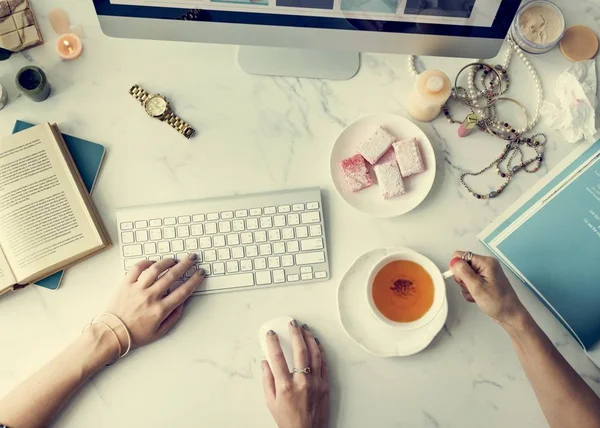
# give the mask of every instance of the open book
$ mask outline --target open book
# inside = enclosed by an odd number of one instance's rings
[[[110,246],[110,239],[83,183],[57,126],[46,123],[36,126],[0,140],[0,294],[26,285],[50,275]]]
[[[581,345],[590,359],[600,368],[600,140],[593,144],[581,145],[543,178],[528,192],[479,235],[480,240],[528,286],[535,292],[540,299]]]

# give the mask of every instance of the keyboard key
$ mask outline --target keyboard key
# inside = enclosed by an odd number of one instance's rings
[[[300,273],[303,274],[313,273],[313,270],[311,266],[304,266],[300,268]]]
[[[319,202],[310,202],[306,204],[306,209],[309,210],[314,210],[319,209]]]
[[[289,274],[287,278],[288,282],[296,282],[300,280],[300,278],[298,274],[291,274],[290,276]]]
[[[192,220],[194,223],[199,222],[204,222],[205,220],[205,215],[203,214],[196,214],[192,216]]]
[[[254,242],[253,239],[253,234],[250,232],[245,232],[240,235],[242,245],[243,244],[251,244]]]
[[[288,213],[292,210],[291,209],[290,205],[283,205],[278,207],[278,212],[281,213]]]
[[[244,251],[243,247],[233,247],[231,250],[232,254],[232,258],[236,259],[240,259],[244,257]]]
[[[285,271],[282,269],[278,269],[280,270],[275,270],[272,272],[273,278],[273,282],[277,284],[277,283],[281,283],[285,282],[286,277],[285,276]]]
[[[300,241],[302,251],[308,251],[319,250],[324,248],[323,239],[321,238],[313,238],[311,239],[307,239]]]
[[[254,259],[254,269],[257,270],[262,270],[266,269],[267,265],[266,264],[266,259],[264,258],[258,258]]]
[[[171,226],[176,224],[177,223],[175,217],[166,217],[168,218],[164,218],[164,225],[167,226]]]
[[[212,268],[212,275],[223,275],[225,272],[225,264],[221,262],[217,262],[219,263],[213,263]]]
[[[202,264],[198,265],[198,270],[202,268],[205,272],[205,276],[210,276],[212,272],[212,268],[210,264]]]
[[[277,242],[273,244],[273,253],[276,254],[283,254],[287,251],[285,251],[286,247],[284,243],[282,242]]]
[[[216,247],[224,247],[225,245],[225,237],[222,235],[218,235],[213,238],[213,246]]]
[[[317,211],[312,211],[310,212],[306,212],[301,214],[301,220],[302,224],[307,224],[320,223],[321,219],[320,218],[320,213]]]
[[[189,238],[185,240],[185,244],[186,250],[197,250],[198,248],[198,242],[196,238]]]
[[[171,251],[176,252],[180,252],[184,250],[184,245],[183,240],[179,239],[177,240],[175,240],[171,241]]]
[[[149,222],[149,226],[152,227],[158,227],[162,226],[162,219],[151,219]]]
[[[230,260],[231,258],[231,253],[229,248],[221,248],[223,249],[219,249],[217,253],[219,261],[220,260]]]
[[[262,272],[256,272],[256,281],[257,285],[267,285],[272,283],[271,276],[271,272],[269,271],[264,271]]]
[[[244,274],[239,274],[215,277],[211,277],[204,281],[194,293],[202,294],[203,291],[209,291],[229,289],[253,286],[255,285],[253,273],[246,273]]]
[[[250,218],[246,220],[246,228],[249,230],[255,230],[259,228],[258,220],[255,218]]]
[[[233,211],[226,211],[221,213],[221,219],[225,220],[232,219],[233,219],[234,215]]]
[[[285,267],[290,267],[294,265],[294,259],[292,255],[285,255],[281,257],[282,266]]]
[[[277,211],[275,207],[271,206],[272,207],[265,207],[264,210],[264,214],[267,215],[271,215],[276,214]]]
[[[263,256],[268,256],[272,254],[272,249],[271,244],[261,244],[259,248],[260,255]]]
[[[150,238],[151,240],[156,241],[161,240],[162,238],[162,230],[160,229],[150,229],[150,234],[149,232]]]
[[[301,279],[304,281],[309,280],[313,280],[313,276],[312,271],[311,273],[301,274]]]
[[[262,209],[260,208],[254,208],[250,209],[250,215],[253,216],[258,216],[262,215]]]
[[[148,242],[150,243],[145,243],[143,246],[144,254],[147,255],[153,255],[157,253],[157,247],[155,242]]]
[[[269,241],[277,241],[281,240],[281,233],[279,229],[270,229],[268,233]]]
[[[162,257],[158,255],[153,255],[148,257],[148,260],[155,261],[160,261]]]
[[[264,231],[258,231],[254,233],[254,239],[256,243],[262,243],[267,242],[267,233]]]
[[[235,261],[230,261],[226,263],[226,267],[227,273],[235,273],[239,272],[239,266],[238,261],[237,261],[233,260]]]
[[[244,272],[253,270],[252,262],[250,260],[246,259],[240,262],[240,270]]]
[[[219,220],[219,213],[214,213],[208,213],[206,217],[207,221],[214,221]]]
[[[206,223],[204,227],[205,231],[205,234],[211,235],[217,233],[217,224],[213,222],[214,223]]]
[[[157,248],[158,246],[158,252],[162,254],[171,252],[170,251],[170,246],[169,242],[163,241],[162,242],[158,242]]]
[[[210,237],[201,237],[203,238],[199,238],[199,244],[200,248],[204,249],[211,248],[212,246],[212,241]]]
[[[287,247],[287,252],[292,253],[300,252],[299,243],[298,241],[289,241],[286,243]]]
[[[204,261],[207,262],[212,262],[217,260],[217,254],[216,250],[206,250],[204,253]]]
[[[189,237],[190,235],[190,230],[189,226],[178,226],[177,229],[177,236],[181,238]]]
[[[311,225],[310,228],[310,235],[311,237],[322,236],[322,226],[319,224],[315,224],[317,225]]]
[[[299,226],[295,228],[296,233],[296,237],[299,238],[306,238],[310,235],[308,235],[308,230],[307,226]]]
[[[231,234],[227,235],[227,245],[230,246],[234,246],[239,245],[240,241],[239,236],[236,232],[235,234]]]
[[[232,227],[233,231],[238,232],[245,230],[245,225],[244,220],[238,219],[237,219],[232,222]]]
[[[320,272],[315,272],[314,275],[315,279],[323,279],[327,278],[327,273],[324,271],[318,271]]]
[[[272,228],[273,226],[272,218],[270,217],[261,217],[260,220],[260,225],[261,229]]]
[[[147,228],[148,226],[148,222],[146,220],[142,220],[140,221],[136,221],[135,223],[135,227],[136,229],[141,228]]]
[[[294,230],[293,228],[286,228],[282,229],[282,236],[284,240],[292,239],[295,237]]]
[[[227,233],[231,232],[231,222],[227,221],[222,221],[224,222],[219,222],[219,232],[222,233]]]
[[[284,215],[277,215],[273,217],[273,221],[274,227],[282,227],[286,226],[286,216]]]
[[[133,223],[131,222],[124,222],[120,224],[121,231],[122,230],[132,230],[133,228]]]
[[[163,238],[166,239],[171,239],[175,238],[176,234],[175,232],[175,228],[171,227],[167,227],[163,229]]]
[[[135,241],[133,232],[122,232],[121,235],[121,242],[124,244],[129,244],[134,242]]]
[[[255,245],[250,245],[246,247],[246,257],[254,257],[258,256],[258,247]]]
[[[148,241],[148,231],[146,230],[137,230],[135,233],[137,243],[138,242],[143,242]]]
[[[181,224],[187,224],[191,223],[191,217],[188,215],[184,216],[182,216],[178,217],[178,223]]]
[[[245,210],[237,210],[235,213],[235,217],[238,218],[244,218],[248,216],[248,210],[244,209]]]
[[[294,213],[288,215],[288,225],[291,226],[295,226],[300,224],[300,218],[299,214]]]
[[[277,256],[273,256],[268,258],[268,265],[269,269],[273,269],[281,267],[280,258]]]
[[[123,256],[126,257],[133,257],[140,256],[143,254],[142,249],[142,245],[140,244],[135,244],[131,245],[126,245],[122,247],[123,249]]]
[[[311,252],[309,253],[301,253],[296,255],[296,264],[300,266],[305,265],[312,264],[325,263],[325,252]]]
[[[140,257],[138,258],[125,259],[124,262],[124,266],[126,271],[128,271],[139,262],[147,259],[144,257]]]
[[[191,235],[194,236],[200,236],[204,234],[202,224],[193,224],[191,227]]]
[[[304,211],[305,207],[304,204],[300,203],[298,204],[293,204],[292,207],[292,211],[297,212]]]

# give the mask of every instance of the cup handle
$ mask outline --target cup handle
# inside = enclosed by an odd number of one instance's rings
[[[453,272],[451,270],[447,270],[447,271],[442,274],[442,275],[445,280],[450,278],[453,277]]]

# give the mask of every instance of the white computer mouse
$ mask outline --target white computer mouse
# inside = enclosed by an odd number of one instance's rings
[[[258,334],[263,354],[272,367],[272,363],[269,356],[266,339],[267,331],[272,330],[276,332],[287,362],[289,371],[291,372],[293,367],[293,359],[292,346],[289,331],[289,325],[293,318],[286,316],[280,316],[282,317],[275,318],[264,323],[260,328]]]

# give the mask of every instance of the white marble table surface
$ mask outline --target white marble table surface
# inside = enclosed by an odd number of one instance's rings
[[[520,176],[499,199],[487,202],[475,200],[457,184],[461,169],[479,169],[499,154],[503,143],[481,133],[462,140],[443,118],[421,126],[433,142],[439,162],[434,188],[424,203],[410,214],[391,220],[371,219],[351,210],[338,198],[328,178],[328,153],[342,127],[365,113],[386,112],[407,116],[404,102],[412,84],[405,56],[364,54],[361,71],[353,80],[341,82],[248,76],[235,63],[236,46],[228,46],[111,39],[102,34],[90,0],[32,0],[48,43],[0,63],[0,83],[9,90],[10,104],[0,112],[0,134],[8,135],[16,119],[57,122],[62,131],[105,144],[108,153],[93,197],[104,221],[116,242],[115,208],[122,206],[310,186],[322,187],[329,229],[332,279],[324,283],[193,298],[181,323],[167,337],[95,376],[60,415],[55,427],[274,427],[263,400],[259,363],[262,357],[256,332],[263,321],[286,313],[314,327],[327,350],[332,376],[332,426],[347,428],[386,427],[542,427],[546,423],[505,333],[460,296],[459,289],[448,282],[449,315],[446,327],[423,353],[407,358],[381,359],[368,355],[343,332],[336,309],[337,283],[349,265],[366,250],[393,245],[413,247],[444,267],[454,249],[484,250],[475,235],[573,148],[552,131],[544,169],[535,175]],[[0,395],[5,393],[77,336],[86,322],[101,309],[122,275],[119,250],[115,247],[69,270],[59,292],[30,287],[0,299]],[[595,390],[600,393],[600,373],[567,332],[524,286],[511,277],[521,298],[556,345]],[[197,137],[188,142],[165,125],[149,119],[127,91],[134,82],[171,97],[178,112],[199,130]],[[61,62],[54,51],[55,37],[46,19],[51,6],[67,8],[73,24],[83,25],[86,35],[84,57],[72,62]],[[52,97],[39,105],[18,94],[13,82],[16,71],[27,63],[44,67],[53,86]],[[600,6],[596,0],[558,1],[569,24],[586,24],[600,34]],[[552,91],[557,77],[569,64],[557,50],[533,58],[547,93]],[[519,61],[513,61],[513,94],[532,108],[535,96],[529,76]],[[466,60],[422,58],[426,68],[438,67],[452,76]]]

